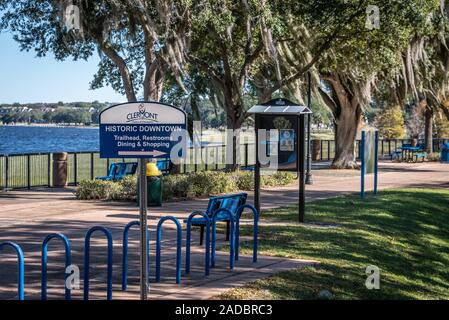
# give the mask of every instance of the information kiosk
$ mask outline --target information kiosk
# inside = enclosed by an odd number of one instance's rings
[[[260,213],[260,176],[261,170],[272,170],[297,172],[299,181],[299,222],[304,222],[305,196],[305,143],[306,139],[305,128],[305,116],[312,113],[308,107],[297,104],[283,98],[279,98],[260,105],[253,106],[248,112],[255,115],[256,153],[255,178],[255,206]],[[274,167],[272,162],[266,160],[275,157],[278,159]],[[262,162],[260,158],[264,158]]]

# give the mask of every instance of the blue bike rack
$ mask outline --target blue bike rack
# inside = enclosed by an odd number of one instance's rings
[[[177,230],[177,240],[176,263],[176,283],[180,285],[181,277],[181,256],[182,234],[182,228],[180,223],[178,219],[172,216],[165,216],[160,219],[157,226],[156,250],[156,282],[160,282],[160,277],[161,249],[162,227],[163,223],[168,220],[172,221],[176,224]]]
[[[24,300],[24,257],[23,252],[20,246],[13,242],[8,241],[6,242],[0,243],[0,251],[1,251],[3,247],[10,247],[15,251],[17,255],[18,265],[18,300]]]
[[[190,274],[190,262],[191,240],[191,229],[192,219],[196,216],[202,216],[206,221],[206,232],[205,265],[205,275],[208,276],[210,272],[210,218],[206,213],[198,211],[193,211],[189,216],[187,220],[186,235],[186,257],[185,264],[186,262],[185,270],[186,274]]]
[[[65,248],[65,270],[67,270],[67,267],[71,265],[71,249],[70,242],[65,235],[61,234],[53,233],[55,234],[49,234],[44,240],[42,245],[41,264],[42,271],[41,288],[41,300],[47,300],[47,273],[48,251],[48,244],[52,239],[57,238],[62,240]],[[65,287],[65,299],[70,301],[71,297],[71,290],[67,286],[64,281]],[[65,273],[65,282],[67,279],[68,275]]]
[[[85,237],[84,260],[84,300],[88,300],[89,296],[89,278],[90,256],[90,239],[92,234],[97,231],[101,231],[107,238],[108,245],[107,264],[107,300],[112,300],[112,277],[113,255],[113,243],[112,236],[111,232],[107,229],[101,226],[94,226],[88,230]]]
[[[229,209],[225,208],[220,208],[213,213],[212,218],[212,243],[211,266],[215,268],[216,252],[216,227],[217,217],[218,213],[222,212],[226,214],[229,218],[230,224],[230,266],[231,271],[234,267],[235,257],[234,249],[235,251],[234,240],[234,226],[235,222],[234,221],[234,217],[232,213]]]
[[[140,226],[140,222],[138,221],[132,221],[126,225],[124,229],[123,236],[123,241],[122,262],[122,291],[126,291],[127,287],[127,283],[128,261],[128,239],[129,229],[134,226]],[[149,261],[150,253],[150,239],[149,235],[150,235],[149,231],[147,229],[147,239],[148,245],[147,243],[148,259],[148,273],[149,275],[150,267]]]
[[[239,207],[236,212],[236,216],[237,222],[236,220],[235,247],[236,247],[235,254],[235,260],[238,261],[239,257],[239,235],[240,219],[243,212],[246,208],[251,210],[253,214],[253,262],[257,262],[258,237],[258,219],[259,215],[256,208],[251,205],[246,204]]]

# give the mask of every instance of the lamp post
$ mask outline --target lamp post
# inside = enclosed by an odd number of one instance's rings
[[[313,180],[311,170],[311,115],[310,112],[307,116],[307,165],[305,183],[309,185],[313,184]],[[312,73],[308,72],[308,107],[310,111],[311,109],[311,74]]]

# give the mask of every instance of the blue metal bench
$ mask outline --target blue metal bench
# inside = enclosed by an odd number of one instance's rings
[[[157,166],[159,170],[164,174],[162,175],[168,175],[170,171],[172,163],[171,163],[170,159],[165,159],[167,160],[157,160]]]
[[[239,193],[230,195],[218,196],[210,197],[207,208],[205,212],[211,219],[216,211],[220,209],[226,209],[230,210],[232,214],[236,214],[238,208],[246,203],[247,197],[247,193]],[[204,231],[206,224],[206,218],[201,217],[191,219],[191,224],[201,227],[200,241],[200,245],[204,244],[203,243],[204,235]],[[222,212],[217,215],[216,221],[227,221],[226,240],[229,241],[230,222],[229,218]],[[185,219],[184,222],[188,222]]]
[[[120,163],[112,163],[108,171],[108,176],[98,177],[94,178],[97,180],[110,181],[115,181],[123,179],[125,176],[129,175],[133,175],[136,173],[138,164],[137,162],[124,162]]]

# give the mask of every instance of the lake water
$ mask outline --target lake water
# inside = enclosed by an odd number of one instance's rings
[[[95,151],[99,151],[99,131],[98,127],[87,128],[67,127],[44,127],[22,126],[0,126],[0,154],[34,153],[68,152]],[[201,144],[204,146],[222,145],[222,142],[212,142],[203,136],[203,140]],[[217,133],[211,133],[212,136]]]
[[[26,153],[53,152],[65,151],[68,152],[91,151],[99,151],[99,129],[96,127],[91,128],[49,127],[15,126],[0,126],[0,154]]]

